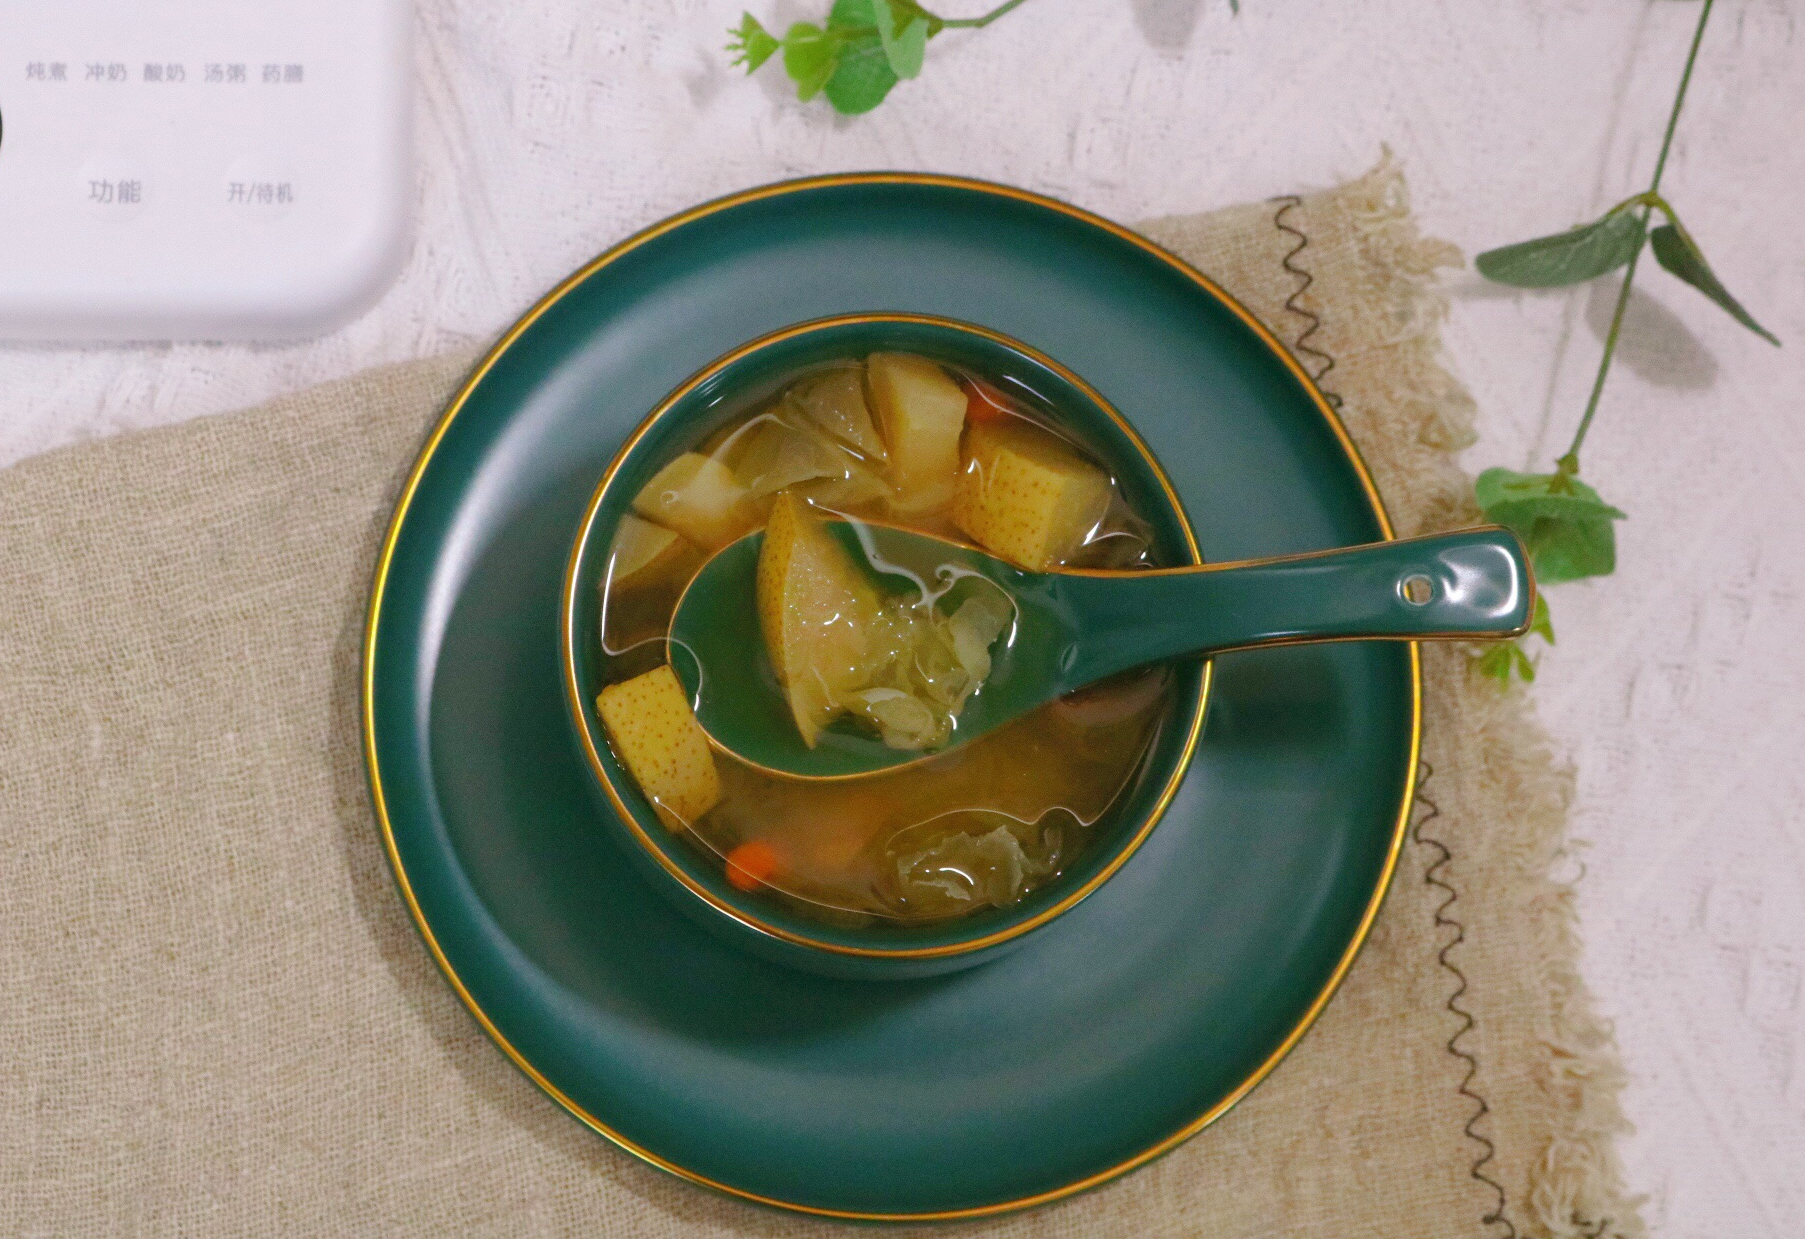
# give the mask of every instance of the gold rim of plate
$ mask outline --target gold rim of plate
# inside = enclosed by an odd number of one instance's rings
[[[453,421],[491,369],[542,315],[580,284],[631,251],[697,219],[764,198],[842,185],[911,184],[988,194],[1047,209],[1102,230],[1172,267],[1241,320],[1297,379],[1337,439],[1357,475],[1385,541],[1397,536],[1369,469],[1339,417],[1298,361],[1257,318],[1212,280],[1160,246],[1128,228],[1070,204],[1026,190],[975,179],[939,174],[880,172],[823,175],[778,182],[713,199],[658,222],[611,247],[556,285],[499,339],[459,387],[429,435],[406,480],[384,538],[374,574],[363,648],[361,723],[371,793],[386,852],[406,906],[435,963],[484,1032],[519,1070],[582,1123],[638,1159],[690,1182],[748,1201],[809,1215],[865,1221],[904,1222],[954,1220],[990,1216],[1041,1205],[1097,1187],[1169,1152],[1222,1116],[1273,1071],[1311,1027],[1339,987],[1365,943],[1395,873],[1416,791],[1422,738],[1422,677],[1420,644],[1408,642],[1411,678],[1411,730],[1403,794],[1378,882],[1346,949],[1316,998],[1275,1050],[1226,1096],[1178,1130],[1119,1163],[1075,1181],[1025,1197],[955,1210],[911,1212],[874,1212],[825,1208],[749,1192],[674,1163],[611,1128],[552,1083],[509,1041],[469,991],[441,947],[416,898],[393,832],[383,787],[374,726],[375,654],[384,593],[400,532],[426,470]],[[1179,773],[1188,770],[1207,702],[1209,667],[1204,688]],[[1133,441],[1146,453],[1138,434],[1080,379],[1079,385],[1126,428]],[[649,416],[609,466],[603,485],[651,420]],[[639,829],[606,777],[603,785],[630,826]],[[588,760],[600,768],[587,727],[580,727]],[[1195,541],[1182,505],[1176,507],[1195,556]],[[585,531],[595,515],[600,485],[582,524]],[[996,337],[1042,360],[1050,360],[1005,337]],[[560,627],[568,628],[567,596]],[[571,675],[571,660],[565,648],[566,675]],[[771,342],[768,336],[741,349]],[[1155,472],[1170,492],[1162,469]],[[1163,816],[1164,803],[1149,820]]]

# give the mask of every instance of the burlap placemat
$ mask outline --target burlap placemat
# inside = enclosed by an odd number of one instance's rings
[[[641,1165],[570,1120],[494,1051],[433,968],[393,888],[366,798],[358,738],[357,671],[367,580],[395,487],[468,357],[386,369],[245,412],[57,452],[0,473],[0,1232],[8,1235],[821,1236],[844,1228],[721,1200]],[[1263,1086],[1209,1130],[1162,1161],[1100,1191],[1036,1212],[938,1231],[1004,1236],[1325,1236],[1638,1235],[1610,1141],[1621,1124],[1614,1053],[1578,979],[1570,893],[1549,875],[1562,850],[1568,785],[1522,700],[1471,678],[1458,651],[1428,651],[1427,782],[1412,840],[1370,943],[1316,1028]],[[1469,489],[1451,454],[1468,440],[1471,403],[1437,361],[1435,269],[1459,257],[1415,232],[1396,170],[1387,166],[1332,192],[1151,223],[1145,230],[1221,281],[1289,343],[1339,403],[1404,535],[1474,520]]]

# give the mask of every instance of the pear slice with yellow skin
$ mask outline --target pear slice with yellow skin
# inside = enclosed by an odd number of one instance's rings
[[[951,512],[954,523],[978,544],[1035,572],[1050,570],[1074,555],[1108,510],[1112,492],[1108,474],[1052,434],[1016,417],[972,425],[965,433],[968,465],[955,484]]]
[[[720,779],[705,733],[696,719],[684,690],[669,665],[662,665],[635,678],[604,687],[596,706],[615,752],[667,826],[678,831],[694,823],[718,803],[722,794]]]
[[[799,732],[811,749],[823,728],[845,711],[844,698],[869,682],[875,660],[880,660],[881,605],[879,592],[853,557],[825,531],[806,503],[791,492],[778,495],[765,531],[757,568],[757,599],[760,622],[771,662],[782,683]]]

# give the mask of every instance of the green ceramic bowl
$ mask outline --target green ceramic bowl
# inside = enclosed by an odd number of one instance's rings
[[[919,354],[1018,384],[1050,408],[1110,467],[1129,502],[1153,527],[1157,557],[1167,564],[1201,563],[1197,542],[1176,492],[1141,437],[1095,390],[1061,364],[1020,342],[981,327],[944,318],[909,314],[853,314],[817,320],[772,332],[718,358],[662,400],[626,441],[600,480],[579,527],[568,564],[560,615],[565,691],[577,742],[605,805],[601,816],[619,833],[645,878],[687,914],[730,942],[770,960],[820,974],[865,979],[908,979],[965,969],[1014,949],[1101,886],[1147,839],[1182,782],[1202,727],[1210,663],[1194,659],[1179,667],[1172,708],[1135,777],[1072,868],[1010,909],[992,909],[926,926],[885,924],[850,929],[814,921],[728,883],[717,860],[663,826],[609,747],[594,705],[599,691],[599,592],[615,527],[637,493],[670,458],[700,442],[801,368],[888,350]]]

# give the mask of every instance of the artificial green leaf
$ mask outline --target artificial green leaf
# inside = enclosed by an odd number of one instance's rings
[[[897,11],[889,0],[872,0],[871,6],[881,46],[890,67],[899,79],[912,79],[919,74],[923,62],[928,31],[927,21],[913,12],[905,12],[899,22]]]
[[[1534,681],[1536,672],[1535,665],[1516,641],[1499,641],[1491,644],[1477,660],[1476,668],[1482,674],[1499,681],[1501,685],[1508,685],[1514,676],[1519,676],[1525,683]]]
[[[837,71],[842,52],[843,38],[836,33],[830,33],[810,23],[798,22],[790,27],[782,41],[783,61],[786,72],[796,82],[799,100],[807,101],[819,93]]]
[[[834,0],[826,22],[827,28],[851,36],[876,33],[875,0]]]
[[[1506,523],[1492,513],[1503,504],[1533,503],[1540,512],[1548,515],[1577,517],[1598,516],[1614,519],[1625,519],[1626,514],[1602,500],[1594,489],[1577,477],[1568,475],[1557,484],[1557,474],[1524,474],[1507,469],[1494,467],[1483,472],[1475,481],[1475,492],[1481,507],[1498,523]]]
[[[1627,207],[1614,209],[1600,219],[1559,234],[1497,248],[1480,254],[1474,261],[1480,273],[1492,281],[1519,287],[1539,288],[1571,285],[1591,279],[1627,264],[1643,241],[1644,219],[1642,213]]]
[[[1594,576],[1610,575],[1615,569],[1614,530],[1608,520],[1593,520],[1554,522],[1538,521],[1538,533],[1530,550],[1538,582],[1548,585]]]
[[[1525,542],[1538,582],[1543,585],[1611,573],[1615,565],[1614,522],[1626,514],[1601,500],[1593,489],[1573,476],[1557,474],[1531,475],[1495,467],[1482,473],[1475,483],[1475,495],[1488,518],[1513,530]]]
[[[1712,271],[1698,246],[1689,233],[1675,223],[1668,223],[1655,228],[1649,238],[1655,257],[1666,270],[1701,291],[1745,327],[1777,346],[1781,343],[1773,334],[1760,325],[1728,291]]]
[[[899,80],[890,65],[876,36],[849,41],[840,57],[836,70],[825,86],[826,97],[837,110],[846,114],[866,113],[879,105]]]
[[[731,64],[744,64],[748,73],[756,71],[781,45],[750,13],[746,11],[739,26],[730,30],[731,39],[726,50],[736,54]]]
[[[876,11],[878,0],[835,0],[827,20],[828,30],[839,35],[844,41],[835,72],[825,85],[825,95],[834,108],[844,114],[858,114],[870,111],[881,103],[899,79],[885,52],[878,31]]]
[[[1555,644],[1555,637],[1551,622],[1551,616],[1546,599],[1546,595],[1538,592],[1528,633],[1530,635],[1539,635],[1550,645]]]

